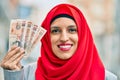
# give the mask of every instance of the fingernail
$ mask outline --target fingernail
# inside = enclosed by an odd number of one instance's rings
[[[20,48],[20,51],[24,51],[24,49],[22,48]]]

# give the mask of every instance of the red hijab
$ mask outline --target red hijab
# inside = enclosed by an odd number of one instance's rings
[[[42,41],[41,52],[41,58],[40,56],[37,63],[37,67],[35,75],[36,79],[37,80],[104,80],[105,78],[105,70],[103,65],[99,57],[96,47],[95,47],[93,39],[88,25],[82,13],[79,9],[72,5],[68,4],[60,4],[56,6],[47,14],[47,15],[45,19],[42,24],[42,25],[47,31],[47,32],[43,38],[42,37],[41,43]],[[78,48],[74,54],[71,58],[67,60],[63,60],[59,59],[53,54],[51,46],[50,35],[50,23],[53,18],[60,14],[65,14],[69,15],[74,18],[76,24],[78,28],[78,35],[79,39],[78,44]]]

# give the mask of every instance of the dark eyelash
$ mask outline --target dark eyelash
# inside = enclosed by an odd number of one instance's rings
[[[76,29],[69,29],[70,32],[76,32],[78,30]]]
[[[61,31],[59,29],[55,29],[50,31],[52,32],[50,33],[57,33]]]

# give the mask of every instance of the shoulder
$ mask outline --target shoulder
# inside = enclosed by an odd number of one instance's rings
[[[37,66],[37,62],[34,62],[29,64],[25,67],[27,67],[36,68]]]
[[[107,70],[105,70],[105,80],[117,80],[117,76],[111,72]]]
[[[36,69],[37,65],[36,61],[35,63],[31,63],[25,66],[24,67],[24,76],[25,80],[35,80],[35,74],[34,76]]]
[[[24,65],[24,70],[27,70],[24,72],[30,71],[28,72],[32,71],[30,72],[35,72],[37,66],[37,62],[33,62],[35,63],[31,63],[25,66]]]

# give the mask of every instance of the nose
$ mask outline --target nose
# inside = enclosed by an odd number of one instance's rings
[[[69,39],[69,37],[66,31],[64,31],[61,33],[60,40],[62,42],[67,42]]]

